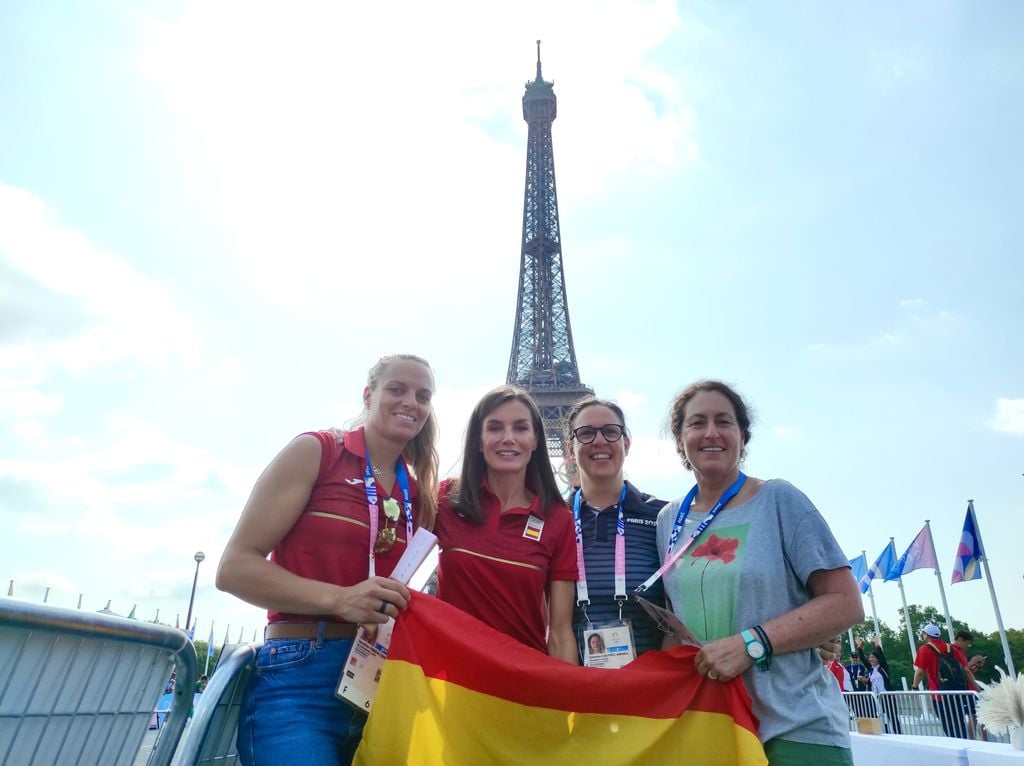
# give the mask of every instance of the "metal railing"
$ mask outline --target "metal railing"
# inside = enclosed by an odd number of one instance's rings
[[[1008,731],[991,731],[977,723],[976,717],[977,691],[892,691],[879,693],[869,692],[843,692],[843,696],[850,710],[850,731],[857,731],[857,718],[880,719],[884,733],[947,737],[1002,742],[1009,742]]]
[[[258,646],[241,644],[223,649],[217,666],[198,704],[191,724],[175,755],[174,766],[205,766],[209,764],[220,766],[232,766],[238,763],[236,740],[242,699],[249,679],[255,667]]]
[[[174,670],[177,679],[175,701],[148,760],[148,766],[165,766],[169,764],[188,718],[197,671],[196,651],[184,633],[177,629],[101,614],[0,599],[0,766],[25,766],[71,763],[87,766],[128,766],[134,762],[150,724],[159,698]]]

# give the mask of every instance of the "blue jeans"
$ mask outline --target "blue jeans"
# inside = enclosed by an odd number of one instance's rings
[[[238,751],[243,766],[335,766],[350,764],[360,740],[367,715],[335,697],[335,692],[341,671],[352,644],[351,640],[272,639],[266,642],[260,650],[255,671],[247,686],[239,718]]]

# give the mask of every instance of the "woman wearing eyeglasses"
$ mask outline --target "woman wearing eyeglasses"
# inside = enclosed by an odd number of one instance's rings
[[[656,518],[665,502],[643,492],[624,479],[623,466],[631,445],[622,409],[612,401],[590,398],[581,401],[572,408],[567,419],[569,458],[577,465],[580,487],[570,495],[569,504],[577,525],[577,547],[584,566],[576,586],[573,622],[577,637],[592,626],[612,627],[626,625],[631,629],[632,646],[622,652],[626,661],[647,651],[660,648],[663,634],[630,594],[660,565],[656,536]],[[664,605],[664,590],[660,580],[645,593],[645,597],[659,606]],[[623,555],[617,558],[616,549],[621,549]]]
[[[561,498],[548,457],[542,420],[536,405],[525,391],[511,386],[500,386],[484,396],[474,409],[467,427],[460,478],[441,482],[436,527],[440,550],[436,595],[522,643],[576,665],[577,648],[572,626],[573,582],[576,578],[576,560],[573,546],[572,519]]]
[[[382,357],[370,371],[363,395],[362,425],[337,439],[334,431],[301,434],[283,449],[258,479],[218,567],[217,587],[270,611],[264,642],[243,700],[238,739],[240,761],[247,766],[294,764],[324,766],[351,763],[366,716],[335,698],[334,691],[359,623],[383,623],[406,608],[410,595],[406,587],[389,577],[416,526],[432,527],[436,511],[437,433],[431,403],[435,383],[428,362],[410,354]]]

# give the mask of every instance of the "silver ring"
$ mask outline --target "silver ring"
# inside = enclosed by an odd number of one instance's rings
[[[713,670],[708,672],[707,677],[712,680],[719,680],[720,676],[714,671]]]
[[[385,600],[382,600],[380,605],[377,610],[379,613],[386,614],[387,607],[391,604]]]

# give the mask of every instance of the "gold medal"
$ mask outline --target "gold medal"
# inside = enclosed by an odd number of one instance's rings
[[[375,554],[381,554],[386,553],[391,550],[397,540],[396,531],[393,527],[387,527],[379,531],[375,544],[374,549]]]

